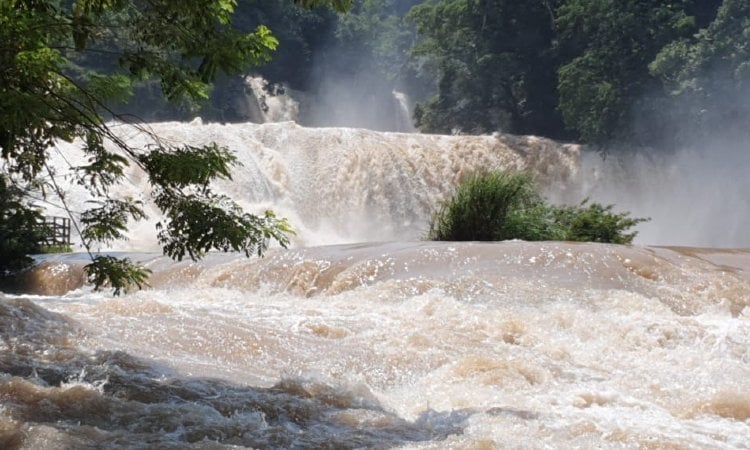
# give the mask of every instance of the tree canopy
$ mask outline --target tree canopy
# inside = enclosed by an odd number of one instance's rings
[[[111,188],[122,180],[125,167],[133,163],[144,169],[154,190],[154,201],[166,218],[158,224],[158,237],[168,255],[180,259],[186,255],[196,259],[211,249],[262,253],[273,239],[286,246],[291,226],[270,211],[260,217],[242,211],[232,200],[211,190],[210,181],[230,177],[230,167],[237,161],[227,149],[212,145],[201,147],[165,144],[155,136],[151,148],[133,148],[115,134],[106,120],[114,118],[131,119],[114,114],[109,106],[116,101],[126,101],[138,84],[152,79],[158,82],[165,97],[172,101],[198,101],[207,98],[211,82],[221,73],[241,73],[268,60],[279,43],[266,26],[260,25],[250,32],[239,31],[232,23],[236,0],[82,0],[74,2],[51,0],[1,0],[0,5],[0,143],[3,185],[18,186],[33,182],[43,193],[60,194],[60,201],[66,202],[55,182],[56,171],[48,164],[48,149],[58,141],[82,140],[88,164],[70,168],[71,174],[91,192],[93,207],[74,218],[93,261],[86,268],[95,286],[110,285],[116,292],[144,282],[148,272],[128,260],[93,254],[95,244],[122,238],[130,221],[144,218],[143,205],[133,199],[113,197]],[[329,6],[342,12],[351,6],[351,0],[295,0],[303,7]],[[4,208],[3,223],[14,217]]]
[[[650,73],[661,81],[677,107],[676,120],[683,121],[700,130],[726,130],[732,132],[744,132],[750,113],[750,105],[747,100],[750,93],[750,2],[739,0],[724,0],[717,12],[715,18],[709,25],[693,35],[671,42],[663,48],[649,65]]]
[[[415,56],[428,59],[426,66],[437,72],[437,92],[417,109],[415,116],[417,126],[427,132],[447,132],[455,130],[472,133],[504,130],[520,133],[535,133],[553,135],[560,122],[554,105],[555,67],[554,54],[551,50],[554,35],[552,26],[554,18],[546,2],[536,0],[521,2],[502,0],[486,1],[464,0],[447,0],[438,2],[425,2],[413,8],[408,16],[416,23],[421,40],[412,50]]]
[[[522,2],[503,0],[388,0],[306,1],[270,0],[233,2],[185,2],[184,7],[150,2],[87,2],[89,10],[78,19],[69,11],[70,22],[62,32],[73,50],[63,50],[67,74],[91,84],[91,67],[111,78],[96,78],[112,99],[138,88],[147,92],[162,91],[181,107],[142,107],[136,111],[152,118],[188,119],[196,101],[209,95],[208,82],[219,74],[254,67],[272,83],[283,82],[298,90],[315,90],[322,76],[353,77],[364,72],[373,95],[388,96],[393,88],[404,92],[417,101],[414,123],[423,132],[487,133],[497,131],[539,135],[606,146],[614,142],[666,148],[730,126],[741,132],[747,115],[744,67],[748,64],[747,2],[742,0],[683,0],[666,2],[657,0],[533,0]],[[232,120],[232,114],[221,101],[226,91],[200,113],[213,120]],[[190,15],[199,10],[210,12],[189,26],[201,36],[198,44],[179,37]],[[124,22],[156,32],[131,34],[101,25]],[[151,27],[169,14],[177,14],[179,26]],[[174,34],[179,38],[170,40],[166,53],[148,47]],[[109,23],[97,18],[97,8],[103,9]],[[17,24],[3,28],[7,36],[17,31]],[[217,89],[235,92],[224,80]],[[333,11],[349,8],[351,13],[337,16]],[[323,5],[333,7],[313,10],[301,8]],[[124,69],[127,77],[112,78]],[[277,49],[269,64],[270,48]],[[42,6],[58,2],[31,2]],[[86,47],[77,50],[76,39]],[[212,21],[218,26],[205,28]]]
[[[419,100],[414,119],[419,129],[425,132],[487,133],[496,131],[537,134],[555,138],[570,139],[606,146],[616,142],[654,147],[669,147],[693,140],[697,136],[733,127],[740,132],[750,115],[747,106],[747,78],[750,12],[747,0],[683,0],[666,2],[657,0],[534,0],[519,2],[503,0],[427,0],[414,5],[404,18],[417,29],[409,52],[420,79],[435,80],[430,88],[411,91]],[[357,41],[353,33],[372,39],[368,46],[377,48],[394,36],[380,37],[365,27],[349,28],[348,41]],[[376,2],[366,1],[357,24],[370,24],[383,14],[370,7]]]

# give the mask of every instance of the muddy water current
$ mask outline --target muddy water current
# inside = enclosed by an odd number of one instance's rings
[[[200,262],[173,262],[159,255],[154,229],[160,213],[148,203],[150,189],[143,171],[131,166],[112,196],[145,200],[148,220],[130,227],[129,240],[94,250],[121,251],[151,268],[150,287],[118,298],[85,285],[82,254],[47,256],[26,276],[23,290],[0,294],[0,449],[349,449],[360,448],[461,449],[551,448],[736,449],[750,446],[750,250],[646,246],[653,244],[747,247],[743,184],[732,173],[697,178],[687,169],[705,167],[700,157],[637,165],[630,171],[595,158],[578,147],[531,136],[438,136],[338,128],[309,129],[290,123],[217,125],[197,122],[148,124],[163,142],[203,145],[214,141],[235,153],[241,165],[215,187],[253,213],[272,208],[297,230],[290,250],[274,248],[262,260],[215,253]],[[641,226],[638,246],[556,243],[430,243],[421,241],[433,211],[461,181],[479,171],[500,169],[529,171],[552,200],[577,203],[584,197],[620,205],[654,220]],[[79,141],[50,148],[50,158],[74,219],[85,209],[90,197],[66,172],[86,162]],[[133,127],[111,124],[123,140],[143,151],[157,143]],[[48,214],[64,215],[58,204],[44,204]],[[746,166],[727,158],[727,165],[738,170]]]
[[[373,448],[440,449],[563,448],[748,448],[750,436],[750,251],[509,241],[501,243],[376,243],[272,250],[263,260],[213,254],[200,263],[174,263],[154,254],[131,254],[154,271],[150,288],[117,298],[81,284],[82,257],[49,258],[32,273],[35,294],[5,294],[0,297],[0,448],[45,449],[102,448],[106,449]]]

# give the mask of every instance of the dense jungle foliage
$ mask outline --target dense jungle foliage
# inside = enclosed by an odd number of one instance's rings
[[[359,71],[376,72],[417,101],[414,122],[421,131],[435,133],[485,133],[499,131],[521,134],[533,134],[600,145],[621,144],[661,148],[680,145],[717,131],[746,132],[750,101],[750,0],[523,0],[358,0],[350,13],[336,17],[331,12],[310,11],[301,15],[277,12],[280,4],[290,12],[295,6],[279,0],[258,3],[260,9],[275,12],[265,17],[270,29],[290,29],[281,39],[276,59],[260,71],[275,81],[289,82],[302,88],[316,79],[313,61],[322,61],[340,73]],[[315,39],[297,32],[315,23]]]
[[[272,57],[250,69],[274,83],[282,83],[295,90],[312,92],[326,79],[369,75],[362,88],[387,97],[394,88],[415,100],[414,123],[421,132],[481,134],[497,131],[537,135],[612,147],[616,144],[667,149],[720,130],[744,133],[750,116],[748,82],[750,72],[750,0],[531,0],[520,2],[504,0],[355,0],[346,15],[329,8],[308,8],[312,2],[238,0],[233,8],[232,25],[238,32],[251,33],[263,24],[277,41]],[[242,87],[239,78],[216,73],[213,85],[202,94],[204,98],[183,98],[178,102],[164,100],[160,80],[139,80],[127,104],[108,103],[117,112],[126,112],[147,120],[186,119],[199,115],[208,120],[241,120],[228,105]],[[90,52],[72,58],[82,67],[116,70],[117,63],[100,53]],[[109,47],[124,46],[124,40],[109,40]]]
[[[332,9],[308,9],[288,0],[238,1],[232,20],[236,28],[250,32],[263,23],[279,41],[271,59],[252,70],[274,83],[283,83],[292,89],[311,92],[326,79],[333,77],[343,80],[369,74],[362,87],[387,97],[394,88],[415,99],[414,123],[421,132],[478,134],[499,131],[518,134],[531,134],[610,147],[616,144],[668,149],[718,132],[745,133],[750,116],[748,83],[750,68],[750,0],[531,0],[520,2],[503,0],[356,0],[348,14],[338,14]],[[140,83],[138,101],[128,103],[128,111],[147,119],[188,118],[198,114],[210,120],[243,120],[228,110],[226,99],[237,94],[239,79],[219,76],[208,101],[176,104],[160,101],[159,83]],[[86,55],[85,63],[102,65],[99,55]]]

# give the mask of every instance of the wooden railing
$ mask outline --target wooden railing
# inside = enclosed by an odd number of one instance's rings
[[[40,243],[47,246],[67,245],[71,245],[71,220],[65,217],[51,216],[45,216],[40,224],[42,228],[44,236]]]

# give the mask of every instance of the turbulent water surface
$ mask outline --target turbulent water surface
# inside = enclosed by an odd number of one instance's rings
[[[524,168],[535,173],[548,191],[562,190],[578,173],[580,149],[535,138],[425,136],[346,129],[309,130],[290,124],[219,126],[164,124],[154,126],[169,139],[218,140],[239,153],[244,166],[222,188],[251,208],[273,206],[298,226],[294,249],[273,249],[262,260],[214,253],[201,262],[174,263],[155,253],[127,253],[153,270],[149,288],[118,298],[83,285],[81,254],[48,257],[27,276],[27,294],[0,294],[0,448],[22,449],[137,448],[149,449],[322,448],[494,449],[507,448],[747,448],[750,442],[750,250],[541,242],[459,243],[419,242],[433,204],[476,168]],[[132,170],[122,195],[143,193],[142,174]],[[127,250],[153,251],[153,243],[135,232]],[[82,205],[86,197],[70,185],[71,205]],[[74,164],[73,147],[61,146],[62,153]]]
[[[379,132],[349,128],[303,128],[292,122],[257,124],[203,124],[197,123],[153,123],[148,127],[166,143],[202,145],[214,142],[226,147],[236,155],[241,165],[233,170],[233,180],[216,183],[218,190],[231,196],[248,210],[258,212],[272,207],[281,216],[288,217],[296,230],[295,246],[304,246],[378,240],[418,239],[426,233],[429,216],[462,179],[481,170],[526,170],[536,175],[543,187],[556,191],[562,191],[579,170],[580,148],[533,136],[450,136]],[[131,241],[113,245],[116,250],[159,250],[152,227],[159,217],[157,211],[150,209],[150,220],[130,233]],[[68,171],[68,167],[86,164],[78,142],[70,144],[62,143],[50,151],[58,170]],[[147,199],[148,189],[144,173],[136,167],[131,167],[116,195]],[[89,198],[81,187],[71,180],[60,180],[69,206],[77,211],[84,209]],[[144,148],[155,143],[149,136],[132,127],[115,125],[114,129],[133,146]],[[50,213],[65,215],[59,208],[50,207]]]

